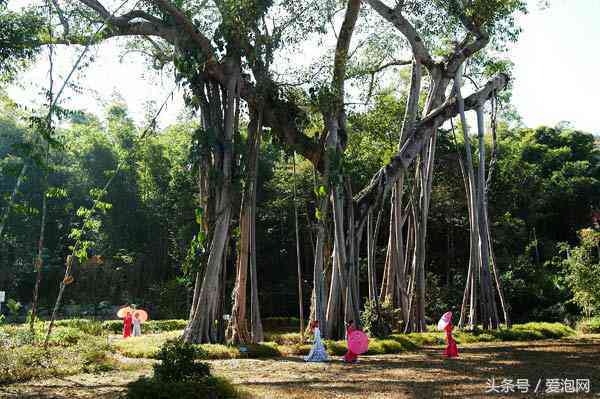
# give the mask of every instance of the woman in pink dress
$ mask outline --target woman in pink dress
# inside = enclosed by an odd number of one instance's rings
[[[344,362],[351,363],[355,363],[357,362],[358,354],[354,353],[349,348],[347,352],[344,356]],[[352,332],[354,332],[356,329],[353,319],[346,324],[346,340],[348,340]]]
[[[127,312],[125,318],[124,317],[123,334],[123,338],[127,338],[131,336],[132,328],[132,316],[131,312]]]

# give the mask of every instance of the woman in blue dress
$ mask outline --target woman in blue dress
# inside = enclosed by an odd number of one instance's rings
[[[304,360],[308,362],[324,362],[328,360],[328,355],[324,346],[321,340],[321,336],[319,326],[319,321],[315,320],[311,322],[311,328],[313,332],[314,336],[314,341],[308,356],[304,356]]]

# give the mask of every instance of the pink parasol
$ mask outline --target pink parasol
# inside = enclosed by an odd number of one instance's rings
[[[368,349],[368,341],[369,343],[368,337],[364,332],[357,330],[351,333],[348,338],[348,347],[350,351],[356,354],[360,354],[365,353]]]
[[[133,313],[133,311],[135,310],[128,306],[127,306],[120,308],[117,313],[117,316],[120,318],[125,318],[127,313],[128,312]]]
[[[445,329],[447,325],[451,323],[452,317],[452,312],[450,311],[448,311],[441,317],[437,325],[437,329],[441,331]]]
[[[136,318],[137,315],[141,322],[143,322],[147,321],[148,317],[148,315],[146,311],[139,309],[137,309],[133,311],[133,318]]]

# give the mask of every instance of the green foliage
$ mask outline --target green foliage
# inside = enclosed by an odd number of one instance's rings
[[[189,399],[233,399],[239,397],[239,395],[231,383],[223,378],[209,376],[194,381],[180,382],[165,382],[146,378],[142,378],[132,383],[128,384],[127,399],[170,399],[174,398]]]
[[[54,330],[50,338],[49,343],[53,345],[60,346],[72,346],[78,343],[84,336],[84,332],[77,328],[73,327],[64,327],[62,328],[58,328]]]
[[[587,318],[580,320],[577,324],[577,330],[582,333],[587,334],[600,334],[600,317],[594,317],[592,318]]]
[[[0,384],[21,382],[37,378],[41,379],[52,377],[58,377],[86,372],[102,372],[112,370],[118,366],[118,362],[113,358],[109,349],[103,339],[89,336],[85,336],[75,344],[71,342],[69,345],[56,345],[52,341],[47,349],[40,346],[34,346],[29,342],[20,341],[19,332],[28,332],[28,326],[0,329]],[[42,332],[40,328],[40,338]],[[8,338],[4,338],[7,334]]]
[[[21,303],[16,301],[12,298],[9,298],[7,302],[6,301],[6,306],[8,309],[13,318],[17,317],[22,307]]]
[[[164,382],[187,382],[211,375],[208,363],[197,363],[195,360],[199,358],[206,357],[206,353],[195,345],[185,342],[180,339],[172,339],[166,341],[157,353],[155,358],[161,362],[154,365],[154,379]]]
[[[563,251],[566,255],[567,259],[563,261],[566,275],[566,281],[573,294],[573,301],[583,309],[585,315],[589,317],[592,315],[600,315],[600,231],[589,228],[579,231],[580,245],[571,249],[567,246],[563,247]]]
[[[365,331],[370,336],[380,338],[384,338],[390,335],[392,331],[400,328],[401,313],[399,309],[395,309],[390,299],[386,298],[382,303],[367,301],[364,306],[364,310],[361,314],[361,322]]]
[[[96,320],[86,319],[64,319],[55,321],[54,325],[57,327],[66,327],[78,330],[85,334],[97,336],[103,335],[105,332],[102,322]]]
[[[150,289],[155,299],[153,302],[154,309],[152,313],[154,318],[163,319],[170,319],[187,317],[189,313],[188,304],[188,293],[190,289],[188,280],[183,278],[174,278],[163,282],[159,282],[151,286]],[[167,330],[158,330],[164,325],[163,320],[155,320],[159,323],[150,322],[149,331],[158,332]]]
[[[197,346],[184,342],[180,339],[170,339],[165,342],[155,356],[161,363],[153,365],[154,375],[153,379],[142,378],[128,385],[127,398],[169,398],[176,397],[184,399],[191,398],[237,398],[237,392],[226,380],[210,376],[210,369],[207,363],[195,362],[199,358],[207,358],[207,353]]]
[[[81,356],[82,371],[89,373],[101,373],[114,370],[118,367],[118,363],[113,357],[109,347],[105,344],[101,344],[96,341],[86,340]]]
[[[265,341],[269,342],[273,342],[279,345],[292,345],[301,342],[301,337],[300,333],[296,332],[292,333],[266,332],[265,335]]]
[[[410,350],[416,349],[416,346],[409,342],[411,341],[400,342],[394,339],[380,339],[370,343],[369,348],[366,355],[377,355],[390,354],[401,353]]]
[[[45,24],[44,25],[40,11],[31,9],[18,13],[7,10],[7,6],[4,2],[0,2],[0,77],[4,79],[9,79],[13,77],[18,70],[25,66],[26,62],[33,59],[35,55],[39,52],[39,47],[35,45],[38,36],[44,28]]]
[[[151,320],[147,321],[142,324],[142,333],[158,333],[178,330],[182,330],[187,324],[187,320],[176,319],[174,320]],[[104,330],[114,334],[118,334],[122,332],[123,326],[123,320],[110,320],[102,322],[102,327]]]
[[[525,324],[515,325],[508,329],[503,329],[489,332],[497,339],[503,341],[526,341],[542,339],[555,339],[567,337],[575,334],[575,331],[569,327],[559,323],[531,322]]]

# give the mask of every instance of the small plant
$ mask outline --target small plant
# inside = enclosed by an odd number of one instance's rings
[[[128,385],[127,399],[168,399],[172,398],[185,399],[201,399],[209,398],[216,399],[237,398],[238,394],[234,387],[227,380],[210,375],[209,365],[205,363],[197,363],[195,359],[208,356],[202,349],[178,339],[166,341],[158,352],[156,357],[161,363],[154,366],[154,378],[148,378],[143,377]]]
[[[156,359],[160,360],[159,364],[154,365],[154,375],[157,380],[168,382],[183,382],[204,377],[211,375],[208,363],[196,363],[195,360],[202,357],[206,358],[207,354],[203,350],[191,344],[178,339],[174,339],[166,341],[156,355]]]
[[[106,350],[107,349],[100,346],[93,346],[86,349],[82,356],[82,371],[89,373],[100,373],[114,370],[116,367],[115,361]]]
[[[380,338],[385,338],[389,336],[395,328],[399,326],[400,313],[399,309],[394,308],[388,297],[386,300],[381,303],[377,303],[369,301],[365,302],[365,309],[361,315],[361,319],[364,329],[370,336]]]
[[[9,298],[6,304],[6,305],[12,317],[13,318],[17,318],[18,315],[22,307],[21,303],[14,300],[15,299]]]

